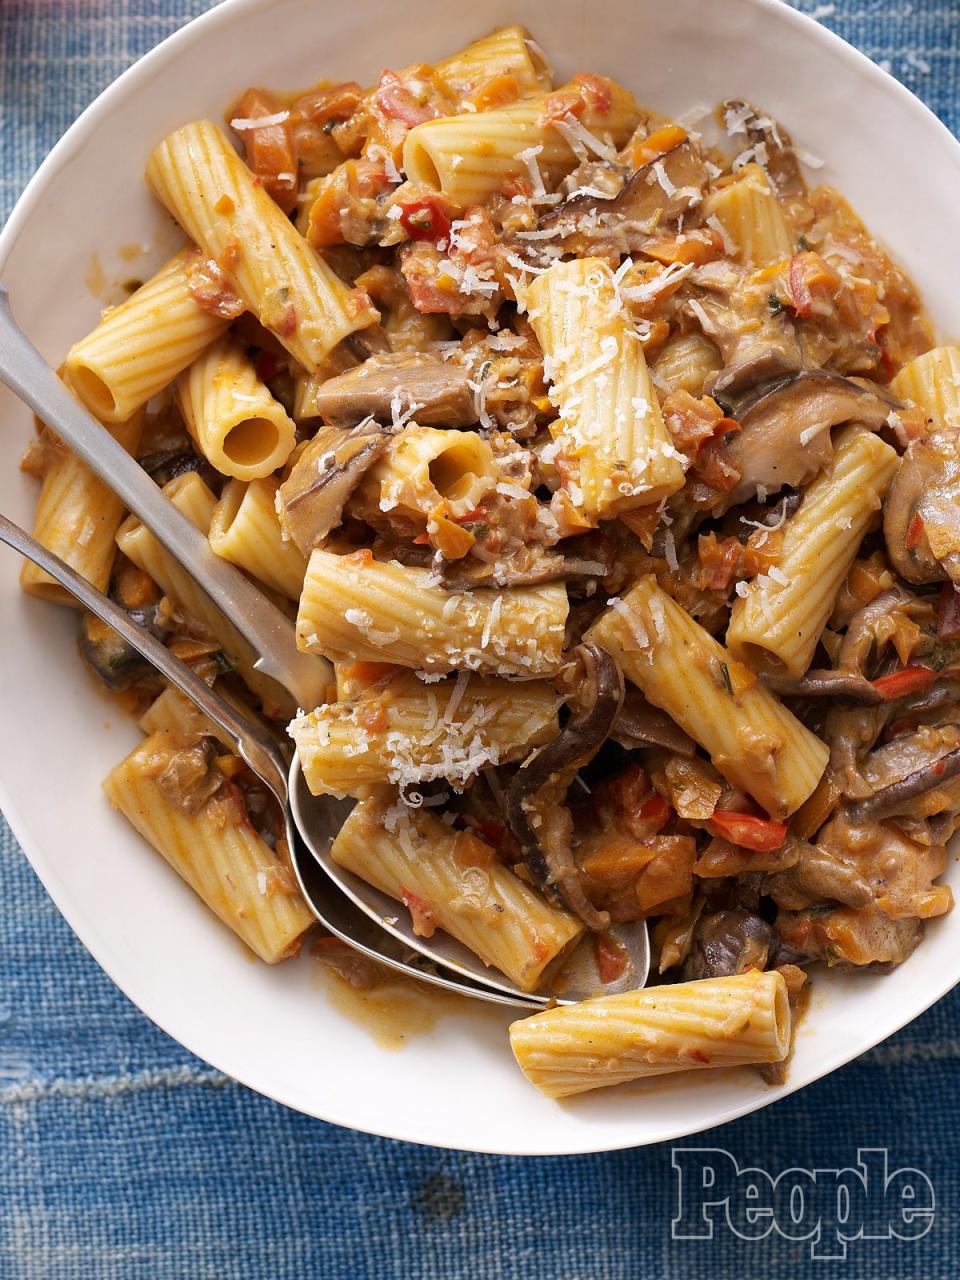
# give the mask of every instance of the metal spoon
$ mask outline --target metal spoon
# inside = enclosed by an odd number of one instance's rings
[[[644,986],[649,968],[649,944],[644,923],[614,927],[626,960],[622,974],[614,983],[602,984],[592,938],[586,937],[543,993],[522,993],[504,976],[488,970],[470,950],[440,931],[428,940],[417,935],[394,901],[338,866],[329,855],[330,846],[351,805],[310,796],[295,759],[288,782],[285,766],[274,742],[258,728],[251,759],[237,734],[249,724],[225,703],[229,719],[226,723],[200,699],[216,696],[185,667],[191,689],[167,669],[175,657],[75,573],[13,525],[5,524],[14,533],[2,539],[37,562],[34,549],[72,577],[70,582],[43,564],[71,592],[75,581],[100,601],[89,609],[113,627],[225,730],[243,758],[280,801],[289,828],[291,811],[304,841],[329,877],[367,918],[406,948],[459,975],[467,994],[501,998],[527,1006],[576,999]],[[0,377],[109,486],[174,555],[260,654],[256,666],[286,687],[305,708],[321,704],[333,674],[326,660],[297,651],[292,623],[235,568],[212,552],[207,539],[177,510],[145,472],[71,394],[12,318],[6,289],[0,283]]]
[[[292,865],[305,900],[320,924],[351,947],[401,973],[462,994],[506,1005],[530,1006],[529,999],[487,989],[465,975],[458,981],[437,972],[431,963],[411,952],[396,935],[377,927],[366,912],[359,911],[350,898],[342,894],[300,842],[288,802],[286,763],[277,744],[260,725],[242,715],[146,629],[133,622],[127,613],[69,566],[0,513],[0,540],[45,570],[88,609],[111,627],[200,708],[221,730],[239,756],[264,783],[281,806]],[[324,835],[323,825],[312,836],[319,841]],[[328,815],[321,813],[316,816],[324,823]]]

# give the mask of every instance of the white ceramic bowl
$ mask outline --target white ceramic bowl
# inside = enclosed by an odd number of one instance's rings
[[[694,1073],[558,1104],[543,1099],[521,1076],[507,1047],[507,1015],[484,1009],[444,1012],[433,1032],[413,1037],[402,1052],[390,1053],[329,1003],[310,959],[273,969],[256,964],[106,803],[98,784],[137,736],[85,677],[75,652],[73,617],[18,593],[14,556],[0,556],[0,802],[34,867],[66,918],[103,968],[142,1010],[191,1051],[251,1087],[304,1113],[375,1133],[437,1145],[504,1153],[573,1153],[651,1143],[694,1132],[751,1111],[829,1072],[894,1032],[948,990],[960,976],[960,912],[932,925],[922,946],[898,971],[884,978],[819,975],[786,1087],[769,1089],[751,1074]],[[816,178],[838,185],[918,282],[941,332],[959,330],[960,258],[952,249],[960,147],[932,114],[896,82],[830,33],[775,0],[490,0],[481,8],[431,0],[399,6],[392,0],[343,5],[306,0],[227,0],[134,65],[84,113],[40,168],[0,237],[0,267],[18,319],[53,364],[95,322],[99,304],[86,283],[98,259],[108,279],[147,274],[177,242],[169,219],[151,202],[140,177],[149,150],[171,129],[198,115],[219,116],[233,95],[250,83],[296,88],[326,77],[371,81],[381,69],[439,57],[497,24],[521,20],[536,34],[562,74],[598,70],[624,81],[644,103],[673,114],[742,94],[783,120],[801,146],[827,162]],[[36,488],[15,467],[32,428],[29,414],[0,388],[6,466],[0,474],[0,509],[29,526]],[[117,250],[136,241],[149,247],[143,257],[124,261]]]

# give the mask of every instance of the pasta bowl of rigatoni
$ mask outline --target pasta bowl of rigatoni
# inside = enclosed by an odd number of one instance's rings
[[[199,1057],[303,1113],[380,1134],[463,1149],[547,1155],[647,1144],[698,1131],[774,1101],[876,1045],[948,990],[959,977],[950,852],[960,814],[960,354],[952,344],[960,269],[946,247],[960,152],[945,128],[899,84],[813,22],[770,0],[584,5],[497,0],[481,15],[425,1],[412,23],[378,0],[350,12],[301,0],[227,0],[130,69],[79,119],[41,167],[0,237],[0,267],[17,319],[77,396],[211,542],[291,617],[300,647],[333,663],[325,701],[298,708],[151,533],[44,427],[2,392],[8,456],[0,506],[156,634],[209,683],[297,750],[311,792],[356,801],[330,856],[387,896],[424,939],[442,929],[523,990],[540,991],[576,947],[590,949],[600,978],[595,998],[522,1016],[418,989],[358,959],[312,923],[264,790],[201,714],[35,571],[0,562],[4,619],[0,694],[0,800],[39,877],[92,955],[140,1008]],[[653,966],[645,989],[621,991],[616,925],[648,922]]]

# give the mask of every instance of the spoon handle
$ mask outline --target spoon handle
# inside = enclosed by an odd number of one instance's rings
[[[0,540],[44,570],[82,603],[85,607],[110,626],[134,649],[144,657],[206,714],[225,734],[236,751],[252,770],[260,776],[283,806],[287,801],[287,781],[286,766],[279,748],[266,731],[239,713],[151,633],[134,622],[125,611],[88,582],[72,568],[6,517],[0,514]]]
[[[324,701],[324,689],[331,681],[331,670],[324,659],[297,650],[293,624],[233,565],[213,553],[206,538],[177,510],[153,481],[101,424],[77,401],[18,326],[11,313],[6,288],[0,282],[0,379],[54,430],[55,434],[98,475],[176,558],[251,644],[259,656],[256,667],[285,686],[301,707],[310,710]]]

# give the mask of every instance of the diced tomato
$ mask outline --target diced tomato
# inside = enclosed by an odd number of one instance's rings
[[[598,933],[594,939],[595,953],[601,984],[608,985],[621,977],[626,969],[628,962],[628,956],[624,949],[617,940],[607,933]]]
[[[907,667],[901,670],[879,678],[870,682],[886,701],[892,701],[902,697],[928,689],[938,679],[938,673],[932,669],[921,665]]]
[[[670,807],[667,801],[658,793],[656,792],[641,804],[638,813],[639,817],[656,824],[657,830],[666,823],[670,815]]]
[[[426,532],[416,535],[412,540],[415,545],[428,545],[430,541],[429,535]]]
[[[506,834],[506,826],[501,822],[492,819],[482,818],[474,818],[474,825],[486,842],[495,847],[499,846]]]
[[[386,118],[396,120],[410,128],[436,117],[437,113],[436,109],[420,105],[412,93],[394,72],[384,71],[374,96],[377,105]]]
[[[960,590],[953,583],[948,581],[943,586],[939,602],[937,616],[937,636],[939,640],[949,643],[960,640]]]
[[[692,1060],[700,1063],[705,1066],[709,1066],[711,1061],[708,1055],[702,1050],[696,1047],[687,1050],[687,1056]]]
[[[612,102],[610,82],[603,77],[589,73],[577,73],[571,82],[585,102],[589,106],[594,110],[604,114],[609,112]]]
[[[487,510],[481,506],[470,510],[461,516],[455,517],[457,523],[464,524],[486,519],[488,514]]]
[[[389,719],[382,704],[378,703],[371,707],[365,708],[360,718],[361,726],[368,734],[383,734],[389,727]]]
[[[428,240],[436,243],[449,237],[451,229],[451,219],[442,197],[438,194],[431,193],[417,199],[401,204],[401,224],[412,240]]]
[[[797,316],[802,318],[810,315],[812,311],[813,299],[805,277],[799,255],[791,260],[788,275],[789,288],[794,310]]]
[[[924,523],[920,513],[915,513],[908,529],[905,542],[907,549],[912,549],[918,544],[924,532]]]
[[[430,904],[424,899],[406,886],[401,886],[401,900],[410,912],[414,932],[417,936],[428,938],[432,936],[436,929],[436,920]]]
[[[731,811],[717,810],[706,825],[711,834],[744,848],[759,852],[770,852],[780,848],[786,840],[787,830],[786,824],[769,819]]]

